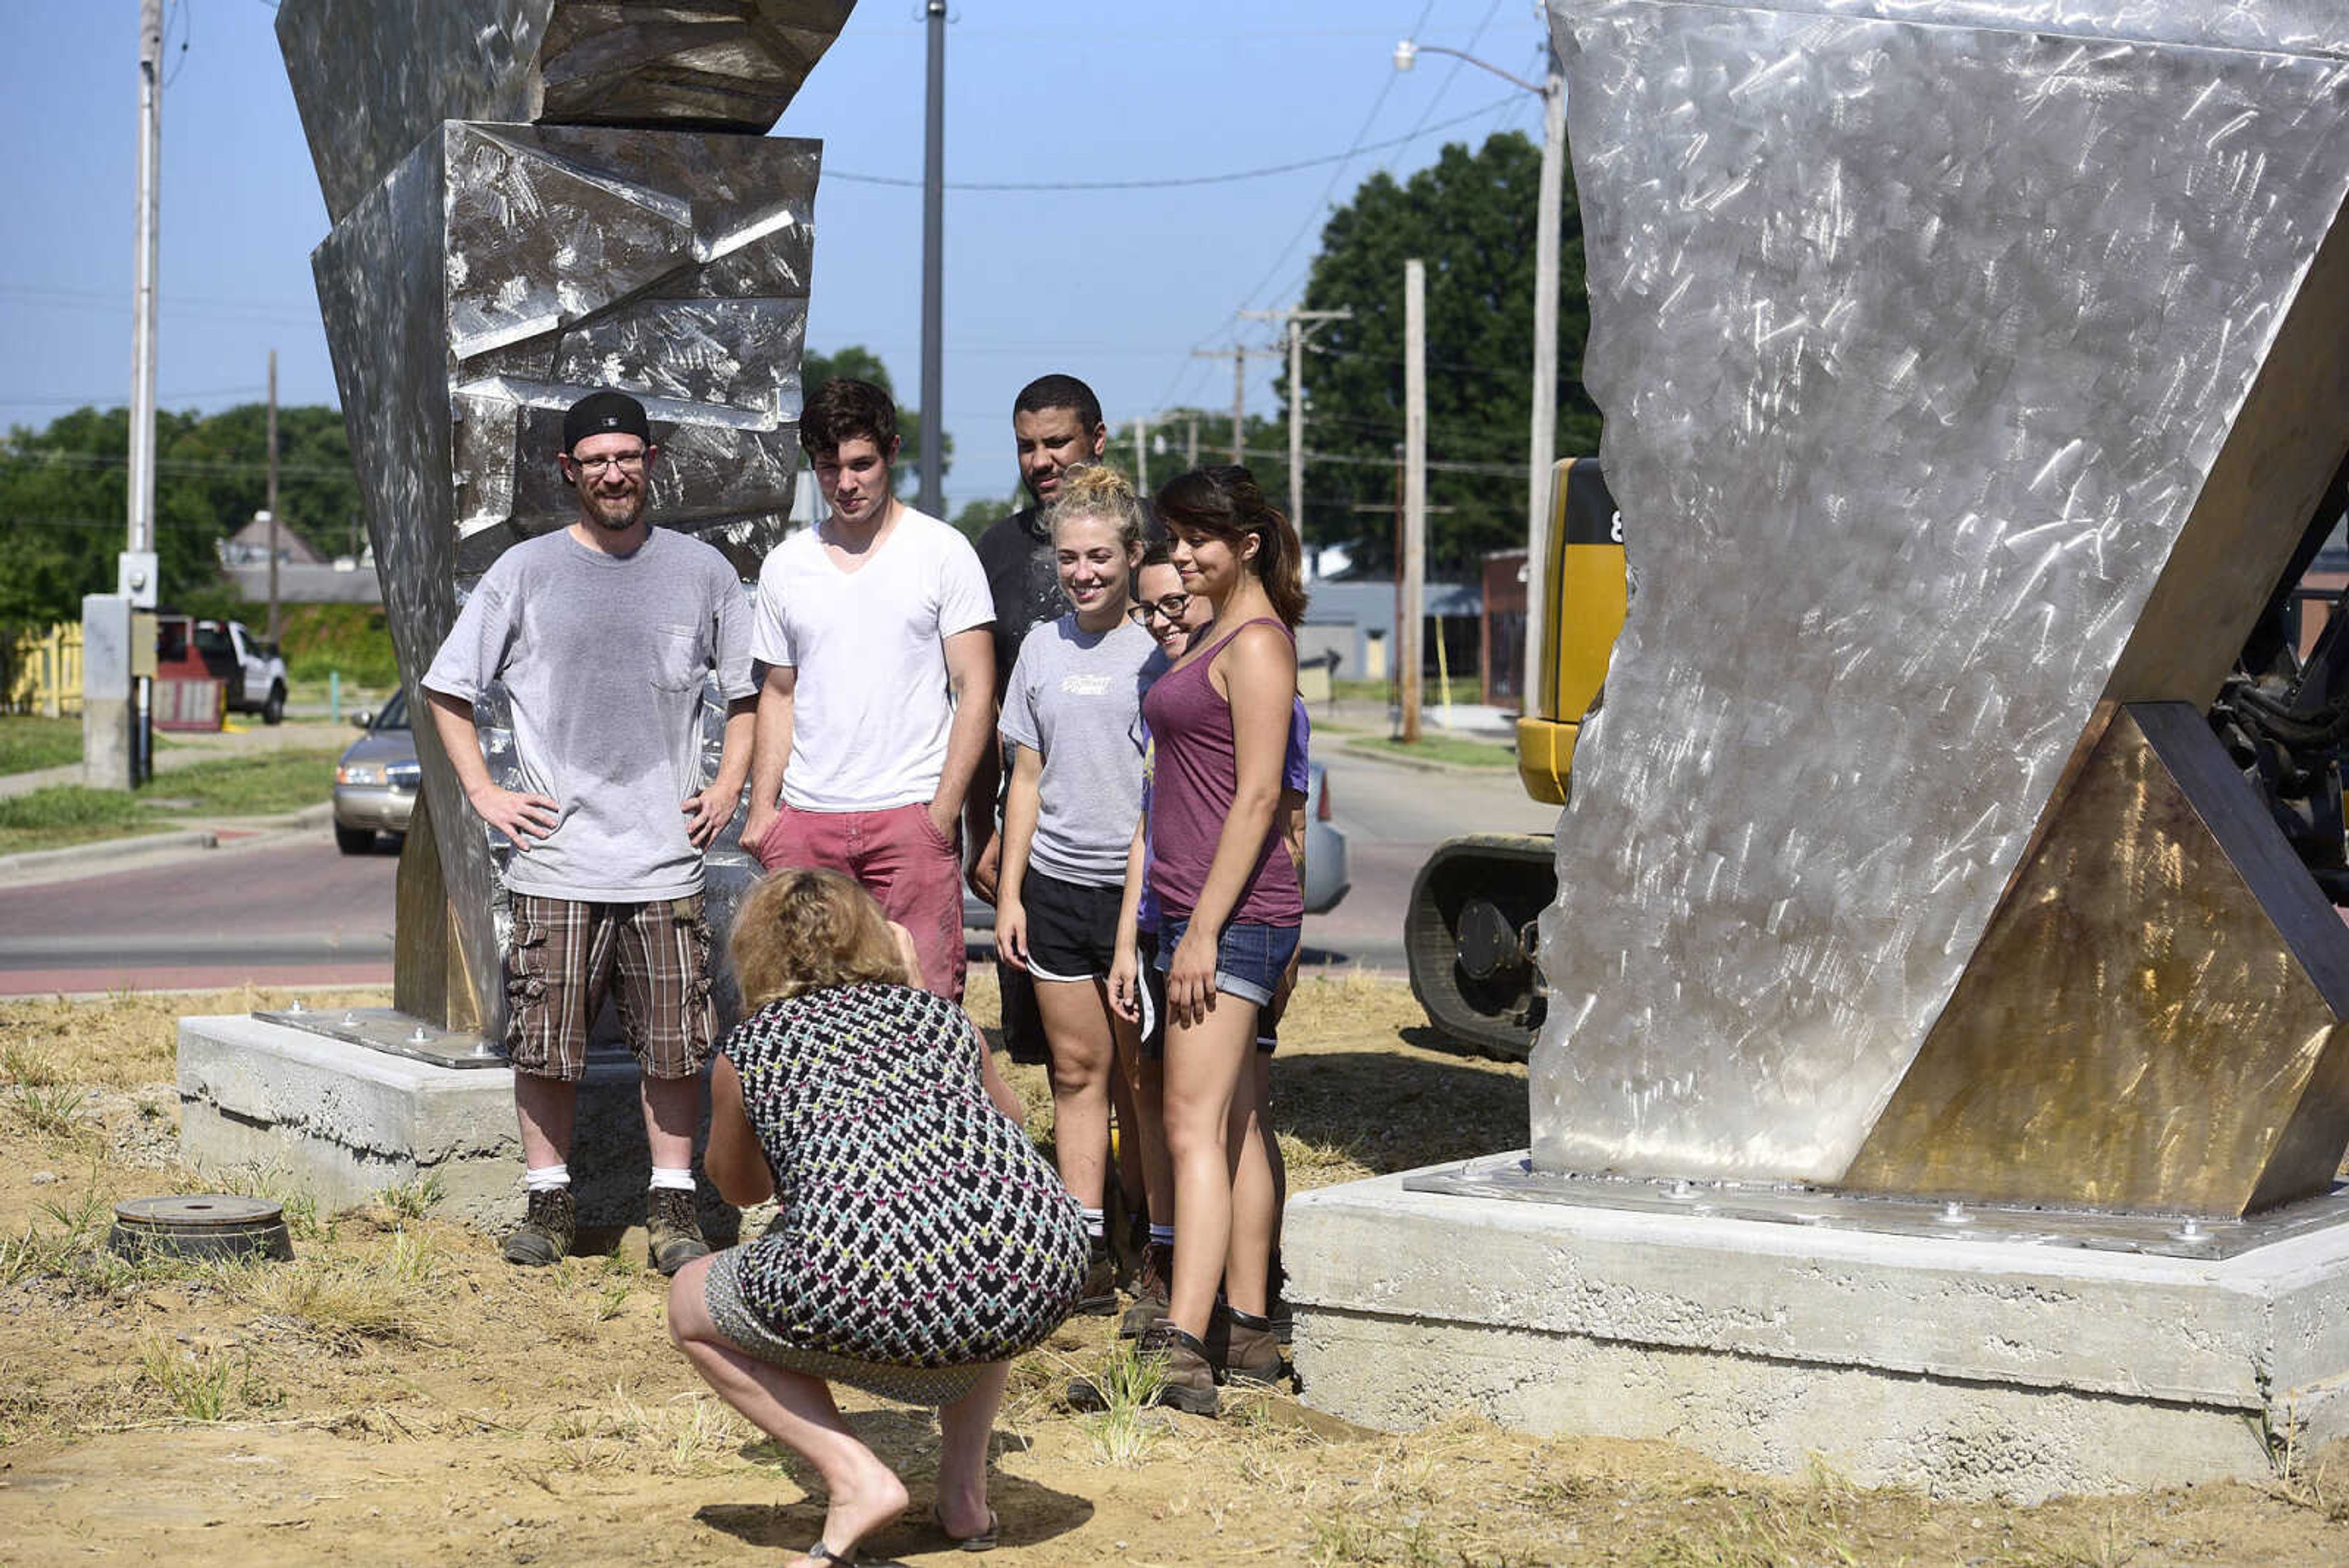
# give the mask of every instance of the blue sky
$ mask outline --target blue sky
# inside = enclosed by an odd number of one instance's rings
[[[959,0],[948,31],[947,174],[949,182],[1143,181],[1224,174],[1368,149],[1347,161],[1232,182],[1118,192],[947,192],[944,413],[957,451],[947,482],[949,504],[1009,493],[1016,482],[1008,408],[1019,385],[1044,370],[1069,369],[1094,384],[1114,421],[1180,403],[1228,406],[1230,364],[1193,358],[1193,349],[1270,343],[1275,327],[1236,320],[1237,310],[1293,304],[1328,211],[1379,167],[1403,173],[1431,161],[1443,143],[1511,127],[1538,136],[1539,105],[1528,93],[1439,56],[1399,75],[1390,58],[1402,36],[1472,50],[1518,75],[1537,75],[1542,32],[1533,0]],[[336,395],[306,259],[329,228],[274,39],[272,0],[169,0],[159,384],[166,408],[211,410],[262,397],[269,349],[279,351],[282,400],[332,403]],[[40,425],[80,404],[128,401],[137,120],[137,0],[5,0],[12,28],[0,128],[13,156],[0,296],[0,425]],[[925,34],[916,0],[864,0],[776,130],[826,141],[809,340],[825,350],[861,342],[883,357],[908,403],[919,389],[919,190],[854,182],[853,174],[919,180]],[[1275,360],[1250,365],[1251,409],[1273,412]]]

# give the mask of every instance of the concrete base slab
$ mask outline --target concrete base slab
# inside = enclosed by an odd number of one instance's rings
[[[1753,1471],[1796,1474],[1816,1458],[1861,1485],[1899,1484],[1953,1497],[2039,1498],[2266,1475],[2288,1431],[2303,1449],[2349,1433],[2349,1225],[2304,1233],[2223,1260],[2195,1259],[1873,1233],[1703,1216],[1526,1203],[1404,1190],[1410,1173],[1301,1194],[1289,1200],[1282,1248],[1297,1320],[1295,1357],[1307,1403],[1363,1425],[1405,1430],[1465,1407],[1531,1433],[1664,1439]]]
[[[512,1069],[442,1067],[244,1015],[181,1018],[177,1053],[183,1158],[198,1171],[248,1167],[281,1171],[327,1210],[365,1202],[385,1189],[437,1176],[443,1190],[439,1212],[493,1230],[519,1220],[524,1205]],[[571,1165],[583,1227],[642,1224],[649,1168],[633,1061],[592,1054],[580,1095]]]

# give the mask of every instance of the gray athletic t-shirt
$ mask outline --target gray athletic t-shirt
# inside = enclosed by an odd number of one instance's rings
[[[423,687],[473,703],[494,680],[506,686],[523,788],[555,799],[562,811],[555,831],[512,857],[504,879],[513,892],[587,902],[641,902],[689,896],[702,888],[703,858],[688,836],[681,803],[703,788],[700,714],[707,674],[714,668],[728,701],[752,694],[747,595],[733,568],[718,549],[657,526],[635,554],[617,558],[582,544],[564,529],[512,546],[498,558],[475,587],[422,681]]]
[[[1142,667],[1157,645],[1143,628],[1126,620],[1102,635],[1081,631],[1073,613],[1034,628],[1023,640],[1006,695],[999,730],[1006,742],[1038,751],[1042,760],[1038,822],[1030,854],[1031,866],[1062,880],[1091,886],[1117,886],[1123,880],[1128,850],[1142,805],[1143,733],[1139,710]]]

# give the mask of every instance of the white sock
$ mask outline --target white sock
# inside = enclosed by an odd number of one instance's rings
[[[1090,1240],[1097,1241],[1105,1240],[1105,1225],[1103,1210],[1088,1208],[1082,1210],[1087,1234]]]
[[[695,1182],[690,1168],[666,1168],[653,1167],[649,1187],[654,1190],[667,1189],[688,1191],[695,1191]]]
[[[531,1193],[567,1189],[571,1182],[566,1163],[558,1163],[548,1167],[525,1168],[525,1189]]]
[[[1152,1244],[1162,1245],[1170,1247],[1174,1244],[1174,1225],[1152,1223],[1149,1228],[1149,1240]]]

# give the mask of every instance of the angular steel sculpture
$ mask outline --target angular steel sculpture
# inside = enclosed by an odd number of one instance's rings
[[[431,131],[445,120],[719,130],[759,136],[771,129],[853,11],[854,0],[407,0],[396,5],[342,0],[285,0],[276,28],[330,215],[337,223]]]
[[[1594,326],[1584,376],[1608,417],[1603,453],[1639,585],[1557,836],[1560,905],[1543,919],[1541,960],[1555,993],[1531,1073],[1534,1160],[1540,1168],[1848,1185],[1868,1190],[2230,1214],[2322,1190],[2345,1145],[2349,943],[2263,815],[2168,704],[2207,708],[2349,441],[2349,11],[2313,4],[2211,7],[2184,0],[1780,0],[1775,4],[1550,0],[1567,72]]]
[[[590,389],[615,385],[645,401],[662,452],[648,500],[655,522],[709,538],[749,576],[783,531],[792,499],[820,144],[763,135],[846,17],[850,0],[726,0],[657,5],[609,0],[428,0],[398,7],[349,0],[286,0],[277,28],[335,226],[313,264],[397,651],[410,700],[467,587],[509,544],[570,522],[574,509],[554,462],[563,410]],[[443,1028],[502,1033],[496,864],[429,725],[417,726],[425,794],[403,863],[396,1002]],[[709,890],[721,918],[749,871],[739,852],[712,856]],[[512,762],[496,694],[480,711],[493,773]]]

